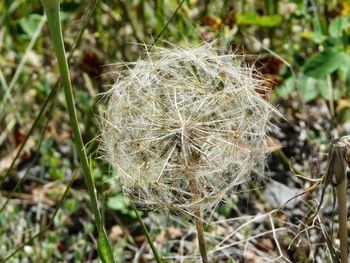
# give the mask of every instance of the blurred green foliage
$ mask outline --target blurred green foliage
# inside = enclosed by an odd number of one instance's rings
[[[186,0],[172,19],[162,36],[159,45],[165,45],[169,42],[181,45],[197,45],[203,41],[217,41],[218,45],[228,47],[240,54],[254,54],[253,61],[246,61],[261,66],[260,58],[277,57],[277,61],[266,65],[262,74],[267,77],[276,76],[280,78],[273,86],[272,96],[277,100],[301,97],[309,104],[321,99],[334,104],[339,123],[350,122],[350,104],[348,100],[350,93],[350,1],[315,1],[293,0],[251,1],[212,1]],[[104,107],[99,94],[105,92],[114,81],[113,67],[107,65],[122,61],[131,61],[139,58],[144,45],[151,45],[179,5],[181,1],[142,0],[122,1],[105,0],[101,2],[85,33],[78,49],[73,55],[71,72],[79,118],[85,143],[93,159],[91,163],[98,193],[106,197],[105,215],[109,228],[118,222],[115,217],[135,223],[135,215],[128,203],[122,196],[117,177],[108,164],[104,162],[98,147],[99,124],[97,116]],[[44,100],[58,77],[58,70],[48,38],[48,29],[46,25],[32,49],[28,51],[29,58],[21,71],[8,100],[2,106],[5,110],[0,112],[0,160],[9,156],[20,142],[19,134],[25,134]],[[78,180],[56,219],[54,228],[43,237],[17,255],[13,262],[22,262],[26,258],[43,262],[73,261],[82,262],[89,257],[96,258],[96,251],[92,251],[94,230],[90,222],[91,216],[87,209],[88,203],[82,182]],[[63,96],[60,92],[56,100],[56,106],[52,113],[40,153],[39,159],[34,165],[36,172],[25,182],[22,188],[25,194],[32,194],[33,189],[42,189],[48,184],[56,183],[60,185],[47,197],[55,201],[72,170],[77,159],[72,150],[71,134]],[[5,0],[0,2],[0,102],[4,98],[7,86],[11,81],[43,14],[40,1]],[[10,203],[0,217],[0,255],[4,255],[20,244],[44,223],[53,208],[48,205],[43,209],[32,203],[19,204],[15,201]],[[61,14],[66,48],[70,49],[91,1],[75,0],[63,0],[61,4]],[[23,158],[21,164],[6,182],[3,191],[10,191],[13,181],[19,180],[19,175],[29,161]],[[128,261],[125,240],[121,239],[114,243],[115,255],[122,255],[120,262]],[[221,215],[229,215],[230,211],[221,207]],[[36,151],[35,146],[28,149],[30,160],[31,153]],[[40,133],[39,129],[32,139],[36,142]]]

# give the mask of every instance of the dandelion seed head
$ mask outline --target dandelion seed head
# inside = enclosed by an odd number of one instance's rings
[[[123,65],[118,71],[117,80],[109,92],[109,102],[104,118],[102,139],[107,159],[115,166],[125,194],[140,206],[149,209],[165,208],[190,212],[199,207],[203,209],[210,208],[238,186],[248,181],[252,172],[256,170],[263,171],[266,148],[265,138],[275,128],[269,119],[280,114],[255,91],[264,89],[261,77],[253,67],[244,64],[239,56],[215,49],[212,44],[204,44],[194,48],[182,48],[175,46],[168,48],[154,47],[136,62]]]

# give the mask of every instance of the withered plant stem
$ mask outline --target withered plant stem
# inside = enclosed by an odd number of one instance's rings
[[[335,156],[330,160],[334,162],[332,168],[335,178],[336,188],[338,203],[338,210],[339,232],[341,261],[341,263],[348,263],[348,241],[347,218],[347,177],[348,158],[350,151],[350,136],[345,136],[332,141],[332,151],[334,152],[333,156]]]
[[[200,208],[199,208],[195,210],[196,224],[197,235],[199,247],[200,252],[202,260],[203,263],[207,263],[208,261],[205,243],[204,232],[203,226],[201,218],[201,213]]]
[[[203,263],[208,263],[208,259],[206,250],[204,234],[201,212],[200,207],[196,208],[195,207],[194,213],[196,225],[197,236],[199,248],[202,260]],[[193,194],[194,199],[199,196],[198,195],[198,190],[196,180],[194,173],[192,169],[188,169],[188,173],[191,191]]]
[[[347,227],[347,204],[346,200],[347,196],[346,197],[347,187],[347,181],[346,176],[341,183],[336,187],[338,202],[338,207],[339,229],[340,248],[341,254],[341,262],[344,263],[348,262],[348,239],[347,232],[348,234]]]
[[[338,139],[332,140],[331,146],[327,168],[327,176],[326,181],[329,181],[335,183],[337,195],[338,203],[338,211],[339,233],[340,247],[341,263],[348,263],[348,246],[347,211],[347,170],[349,166],[350,162],[350,136],[345,136]]]

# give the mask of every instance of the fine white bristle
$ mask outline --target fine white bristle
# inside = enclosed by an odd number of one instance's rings
[[[205,44],[194,48],[182,48],[174,46],[170,48],[152,47],[152,51],[147,51],[143,59],[126,65],[118,69],[117,81],[109,92],[109,101],[103,124],[102,140],[107,159],[115,166],[125,194],[140,206],[146,209],[166,208],[190,212],[199,207],[203,209],[210,208],[238,186],[247,181],[254,170],[263,171],[266,148],[265,140],[268,132],[275,128],[270,122],[271,117],[279,115],[275,108],[262,98],[256,90],[264,90],[262,78],[254,68],[242,63],[242,57],[215,49],[212,44]]]

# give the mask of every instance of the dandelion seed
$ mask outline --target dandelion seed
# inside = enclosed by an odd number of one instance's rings
[[[204,44],[194,48],[182,48],[174,46],[170,48],[154,47],[141,59],[135,63],[125,64],[119,72],[115,83],[109,93],[109,103],[104,118],[103,143],[108,160],[115,166],[125,194],[140,206],[149,209],[163,208],[185,211],[191,214],[197,209],[209,209],[239,185],[249,180],[252,172],[263,169],[266,149],[265,138],[274,128],[269,119],[280,114],[269,103],[262,98],[256,90],[263,90],[263,80],[253,68],[244,64],[238,56],[215,49],[212,44]]]

